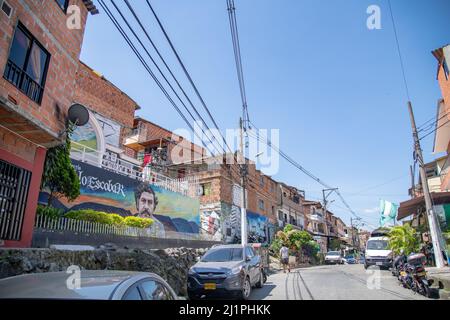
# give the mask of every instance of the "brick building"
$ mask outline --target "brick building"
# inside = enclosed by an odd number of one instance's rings
[[[40,183],[47,148],[63,143],[66,123],[67,111],[74,101],[74,90],[79,58],[88,13],[95,14],[97,10],[91,1],[73,0],[68,1],[60,0],[7,0],[1,1],[0,20],[0,72],[4,75],[0,79],[0,164],[2,168],[0,177],[3,187],[1,195],[0,237],[1,245],[8,246],[25,247],[30,245]],[[72,18],[80,24],[76,28],[68,27]]]
[[[278,223],[279,227],[283,227],[287,224],[291,224],[295,229],[305,230],[307,225],[307,220],[304,213],[303,201],[305,200],[304,193],[291,186],[289,186],[283,183],[277,183],[277,197],[279,206],[278,213]]]

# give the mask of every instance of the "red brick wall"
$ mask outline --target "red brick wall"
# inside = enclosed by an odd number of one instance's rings
[[[133,127],[135,112],[137,105],[135,101],[134,101],[110,82],[95,72],[86,65],[80,62],[78,71],[76,75],[76,84],[74,97],[74,101],[81,104],[94,111],[104,116],[117,122],[125,127],[131,128]]]
[[[4,129],[0,126],[0,152],[5,151],[9,152],[29,162],[34,162],[35,154],[37,146],[35,144],[28,141],[15,134],[8,130]]]
[[[16,25],[20,21],[51,55],[42,102],[40,106],[27,97],[2,77],[0,77],[0,94],[6,98],[10,95],[17,101],[18,106],[56,133],[60,132],[63,128],[65,114],[72,101],[75,82],[75,74],[78,68],[78,62],[84,33],[84,29],[88,12],[81,0],[71,0],[70,4],[78,5],[81,12],[81,30],[71,30],[67,28],[66,21],[68,17],[60,8],[54,0],[8,0],[13,9],[13,14],[9,19],[0,11],[0,73],[3,75]]]

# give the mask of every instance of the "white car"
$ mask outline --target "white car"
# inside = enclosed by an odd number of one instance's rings
[[[325,264],[344,264],[344,260],[342,255],[340,251],[331,251],[327,253],[325,257]]]

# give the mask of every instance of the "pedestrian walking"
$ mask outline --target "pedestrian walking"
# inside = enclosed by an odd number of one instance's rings
[[[281,264],[282,264],[284,273],[286,273],[286,266],[288,270],[288,272],[290,272],[289,257],[289,250],[284,244],[280,250]]]

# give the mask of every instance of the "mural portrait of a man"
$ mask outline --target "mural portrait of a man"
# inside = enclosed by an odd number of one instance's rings
[[[154,191],[148,183],[142,183],[138,185],[135,191],[135,198],[137,213],[134,215],[141,218],[149,218],[154,221],[151,227],[151,231],[156,233],[157,236],[163,237],[165,232],[164,226],[154,215],[154,213],[158,203],[158,199]]]

